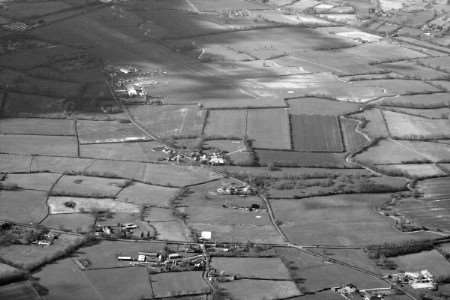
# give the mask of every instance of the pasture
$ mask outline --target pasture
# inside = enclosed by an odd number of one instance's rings
[[[46,217],[40,224],[50,228],[54,228],[60,230],[69,230],[73,232],[89,232],[95,224],[95,218],[92,214],[86,213],[78,214],[80,213],[73,213],[69,214],[51,214]]]
[[[158,152],[151,150],[155,147],[162,146],[158,143],[150,141],[151,142],[125,142],[117,143],[95,144],[88,144],[80,145],[80,156],[87,158],[105,159],[134,161],[147,162],[155,162],[163,160],[167,157],[163,152]]]
[[[112,198],[113,197],[129,184],[129,181],[121,179],[116,179],[96,177],[86,176],[78,176],[64,175],[56,184],[52,190],[51,195],[67,196],[90,197],[94,198],[97,197],[104,198],[108,197]]]
[[[226,274],[234,274],[239,278],[268,279],[289,280],[291,279],[288,270],[279,257],[269,258],[255,258],[247,257],[243,258],[223,257],[213,257],[211,263],[211,267],[215,269],[219,273],[223,271]]]
[[[345,147],[345,151],[352,153],[357,151],[361,149],[369,143],[366,137],[360,133],[355,130],[357,130],[359,121],[343,117],[341,117],[340,120],[341,128],[343,136],[343,139]]]
[[[25,189],[45,191],[49,191],[53,185],[58,179],[62,175],[51,173],[31,173],[27,174],[8,174],[6,178],[3,182],[9,184],[15,184],[20,188]]]
[[[246,133],[247,115],[247,110],[211,110],[208,112],[208,116],[205,127],[204,133],[207,137],[240,138],[244,137]]]
[[[311,115],[291,115],[292,136],[294,149],[298,151],[313,152],[343,152],[344,150],[340,128],[339,119],[333,116]]]
[[[280,281],[262,280],[242,279],[221,283],[220,287],[224,288],[234,299],[245,299],[250,300],[269,299],[271,300],[288,298],[303,295],[296,286],[294,282],[290,281]]]
[[[25,172],[29,172],[32,159],[32,157],[27,155],[5,154],[0,154],[0,173],[4,173]]]
[[[93,164],[94,160],[68,157],[46,156],[34,156],[28,168],[33,172],[49,172],[71,174],[80,173],[91,165]]]
[[[168,208],[172,199],[178,194],[179,190],[175,188],[157,186],[145,184],[135,182],[130,185],[124,189],[116,196],[119,201],[133,203],[137,205],[143,205],[150,206],[163,207]]]
[[[140,213],[140,208],[133,204],[120,202],[110,198],[90,198],[68,197],[50,196],[48,200],[48,204],[51,214],[83,213],[85,212],[102,211],[107,210],[114,213]],[[68,202],[75,203],[75,207],[69,207],[64,204]]]
[[[150,279],[154,297],[173,297],[187,295],[209,294],[211,291],[209,286],[204,280],[202,276],[202,272],[190,271],[192,272],[182,272],[166,273],[154,274],[150,275]]]
[[[287,100],[289,108],[289,112],[294,115],[326,115],[337,116],[357,111],[360,109],[361,105],[356,103],[348,102],[344,102],[322,98],[308,97],[300,98]]]
[[[124,142],[129,141],[147,140],[149,138],[131,123],[121,123],[118,121],[101,121],[81,120],[77,120],[77,127],[78,137],[81,144]]]
[[[427,270],[431,272],[434,276],[439,277],[445,277],[450,275],[450,263],[436,250],[430,250],[432,251],[427,251],[399,256],[392,258],[397,265],[399,270],[402,270],[410,272],[417,272],[423,270]]]
[[[410,108],[434,108],[445,107],[450,105],[450,98],[448,93],[434,93],[432,94],[405,95],[403,95],[396,97],[389,97],[382,99],[379,103],[383,105],[390,106]]]
[[[77,156],[77,142],[74,137],[64,136],[54,136],[32,135],[0,135],[0,152],[6,153],[23,154],[51,155],[62,156]]]
[[[276,164],[277,166],[288,167],[302,167],[335,168],[341,168],[352,167],[345,162],[345,153],[325,153],[303,152],[289,151],[256,149],[259,164],[262,166],[266,166],[270,164]]]
[[[47,214],[47,207],[46,202],[47,196],[47,192],[39,191],[24,190],[14,191],[0,190],[0,219],[10,220],[21,223],[31,223],[29,222],[37,223],[43,219]]]
[[[75,135],[74,124],[73,120],[61,119],[54,119],[32,118],[6,118],[0,120],[0,134],[12,134],[49,135]]]

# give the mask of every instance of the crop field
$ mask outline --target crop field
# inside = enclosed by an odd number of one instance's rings
[[[305,98],[291,99],[287,101],[289,108],[289,112],[294,115],[328,115],[337,116],[357,111],[362,107],[359,104],[350,102],[344,102],[326,99],[310,97]],[[326,107],[326,109],[323,108]]]
[[[30,173],[28,174],[8,174],[6,178],[3,182],[9,184],[17,185],[19,188],[26,189],[45,191],[49,191],[52,186],[58,179],[62,175],[50,173]]]
[[[206,111],[198,108],[198,106],[193,106],[165,105],[156,107],[148,106],[129,106],[129,110],[136,120],[151,132],[157,135],[166,137],[170,136],[183,137],[195,137],[201,135],[206,116]]]
[[[0,247],[0,258],[5,262],[14,266],[28,270],[34,269],[39,266],[55,259],[55,258],[63,256],[65,252],[68,248],[72,248],[78,246],[83,243],[83,239],[80,235],[64,234],[60,234],[51,247],[44,247],[15,244],[3,247]]]
[[[404,175],[411,178],[418,178],[435,177],[444,176],[446,173],[439,167],[435,164],[427,163],[423,163],[419,164],[398,164],[380,165],[376,165],[377,168],[388,174],[395,174]]]
[[[128,184],[128,180],[106,178],[86,176],[75,176],[65,175],[60,179],[54,187],[52,191],[52,195],[68,196],[91,197],[113,197],[120,192],[122,188],[126,187]]]
[[[419,181],[415,187],[416,187],[419,192],[423,194],[425,198],[432,198],[439,197],[437,198],[445,197],[449,195],[450,195],[450,177],[444,177],[440,178],[436,178],[420,181]]]
[[[425,141],[400,141],[403,146],[413,150],[422,155],[432,162],[446,162],[450,161],[450,144],[437,143]]]
[[[419,60],[420,63],[426,66],[433,68],[433,69],[442,70],[446,72],[450,72],[450,60],[449,56],[443,56],[439,57],[425,58]]]
[[[256,148],[275,149],[291,149],[290,129],[289,122],[289,116],[286,109],[260,109],[256,110],[249,110],[247,118],[247,137],[252,140],[252,146]]]
[[[23,223],[38,222],[44,218],[47,214],[47,208],[46,204],[47,194],[46,192],[38,191],[24,190],[14,191],[0,190],[0,219],[12,220],[14,221]]]
[[[133,204],[120,202],[110,198],[91,198],[69,197],[61,197],[51,196],[48,200],[48,204],[51,214],[62,214],[73,213],[88,212],[96,210],[109,210],[114,213],[114,212],[123,213],[139,213],[140,211],[139,207]],[[75,207],[68,207],[64,204],[67,202],[75,202]]]
[[[387,108],[389,109],[385,110],[385,112],[388,110],[393,112],[402,113],[413,116],[426,118],[429,119],[444,119],[448,118],[449,115],[450,117],[450,109],[446,107],[440,108],[429,109],[429,108],[417,108],[395,107],[389,106]]]
[[[101,300],[102,298],[92,285],[84,272],[73,262],[72,258],[65,258],[44,268],[35,274],[39,279],[39,283],[49,289],[48,295],[46,295],[46,299],[51,300],[58,300],[62,299],[71,300],[84,299]]]
[[[204,132],[206,136],[213,137],[233,137],[237,138],[244,137],[246,133],[247,115],[247,110],[211,110],[208,112],[208,116]]]
[[[142,181],[144,180],[145,171],[148,165],[142,163],[129,161],[100,160],[91,160],[94,161],[84,169],[83,174],[91,176],[107,177],[114,178],[119,178],[134,179]]]
[[[37,300],[41,299],[41,298],[35,289],[34,289],[29,281],[20,281],[22,282],[17,282],[4,285],[0,287],[0,299],[29,300]]]
[[[349,167],[345,162],[345,153],[323,153],[303,152],[285,151],[267,150],[257,149],[256,153],[258,157],[260,165],[265,166],[269,164],[275,164],[279,166],[290,167],[313,167],[336,168],[344,168]]]
[[[424,269],[430,271],[434,276],[438,277],[442,276],[444,277],[450,275],[450,263],[436,250],[432,250],[430,251],[425,251],[417,253],[400,256],[396,257],[393,261],[398,265],[398,269],[413,272],[424,270]]]
[[[407,61],[401,61],[403,62],[386,63],[379,65],[381,67],[385,69],[396,73],[415,78],[424,80],[443,79],[447,78],[450,76],[446,73],[427,67],[421,66],[416,63]]]
[[[298,151],[313,152],[343,152],[344,148],[342,142],[341,130],[340,128],[339,119],[333,116],[309,115],[291,115],[292,136],[294,149]]]
[[[396,97],[390,97],[382,99],[380,102],[382,105],[402,107],[413,108],[432,108],[445,107],[450,105],[450,99],[448,93],[432,93],[434,94],[410,95],[404,95]]]
[[[0,120],[0,134],[20,134],[53,135],[75,135],[74,127],[74,123],[72,120],[54,119],[28,118],[6,118]]]
[[[246,299],[250,300],[269,299],[281,299],[293,297],[302,295],[303,294],[299,291],[294,282],[290,281],[280,281],[262,280],[242,279],[228,282],[221,283],[220,286],[226,290],[234,299]]]
[[[46,217],[40,224],[41,224],[50,228],[61,229],[65,229],[69,230],[73,232],[89,232],[95,224],[95,219],[93,215],[86,213],[82,214],[51,214]]]
[[[182,166],[169,165],[153,164],[146,164],[146,167],[143,179],[144,182],[157,185],[175,186],[177,187],[191,185],[209,181],[221,178],[219,174],[204,168],[189,166],[184,167]]]
[[[0,135],[0,152],[4,153],[27,154],[52,155],[63,156],[77,156],[77,143],[75,138],[66,136],[18,135]]]
[[[24,161],[30,160],[27,171],[31,169],[31,172],[46,172],[65,173],[69,174],[81,172],[93,164],[94,160],[68,157],[44,156],[34,156],[31,162],[31,156],[27,158],[24,155]]]
[[[0,173],[6,173],[23,172],[27,172],[30,170],[31,160],[32,160],[31,156],[22,155],[8,154],[0,154]]]
[[[291,280],[288,269],[278,257],[272,258],[254,258],[248,257],[244,258],[222,257],[214,257],[211,262],[211,266],[219,272],[223,271],[227,274],[233,274],[240,278],[268,279]]]
[[[433,120],[400,113],[389,111],[383,111],[391,136],[395,138],[406,139],[425,139],[446,138],[450,137],[450,134],[448,130],[450,127],[450,120],[445,119],[439,120]]]
[[[88,144],[80,145],[80,156],[88,158],[108,159],[119,160],[125,160],[145,162],[155,162],[163,160],[166,156],[165,153],[153,151],[152,148],[160,146],[160,143],[152,142],[129,142],[117,143],[95,144]]]
[[[346,118],[342,117],[340,120],[341,128],[343,136],[343,140],[345,145],[345,151],[351,153],[359,150],[369,143],[365,136],[356,131],[358,126],[358,121],[356,120]]]
[[[144,140],[148,139],[145,134],[136,128],[133,124],[129,123],[121,123],[117,121],[99,121],[81,120],[77,120],[77,128],[79,139],[81,144],[101,143],[122,142],[129,141]]]
[[[124,202],[128,202],[133,203],[137,205],[141,205],[161,207],[169,207],[171,200],[178,194],[179,190],[175,188],[157,186],[145,184],[135,182],[130,185],[121,191],[117,196],[118,200]]]
[[[299,243],[310,244],[358,245],[364,245],[389,241],[395,241],[423,236],[421,233],[414,235],[401,233],[391,227],[391,220],[376,213],[374,207],[379,206],[390,199],[389,194],[353,194],[351,195],[340,195],[324,197],[314,197],[297,200],[282,200],[272,201],[272,205],[276,218],[282,222],[281,227],[290,239]],[[358,226],[358,231],[352,230],[353,226]],[[320,232],[316,232],[318,227],[321,228]]]
[[[150,279],[153,291],[154,297],[172,297],[186,295],[205,294],[209,294],[210,290],[209,286],[202,277],[202,272],[177,272],[173,273],[165,273],[150,275]]]
[[[106,269],[90,270],[86,271],[85,275],[97,292],[101,295],[102,299],[120,300],[127,299],[139,299],[139,297],[152,297],[152,289],[149,280],[148,274],[145,268],[130,267],[126,268],[120,268]],[[108,281],[104,279],[108,277]]]

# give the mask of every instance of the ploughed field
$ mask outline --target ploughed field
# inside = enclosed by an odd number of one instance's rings
[[[359,289],[382,288],[387,284],[379,277],[387,271],[366,256],[363,248],[370,244],[397,243],[438,237],[450,233],[449,179],[450,173],[450,56],[447,20],[448,4],[411,4],[418,1],[400,1],[407,10],[394,1],[380,1],[381,15],[370,15],[371,1],[330,1],[238,0],[134,1],[51,1],[35,2],[6,1],[0,9],[0,224],[15,222],[23,231],[48,229],[59,236],[50,246],[26,242],[34,235],[13,239],[5,224],[0,231],[0,298],[10,299],[70,299],[149,299],[156,298],[207,299],[219,295],[234,299],[336,299],[329,288],[353,282]],[[116,258],[143,252],[186,252],[187,243],[197,243],[202,233],[211,232],[211,241],[224,253],[214,253],[206,265],[187,270],[165,265],[139,267]],[[436,249],[393,258],[397,270],[420,266],[445,277],[445,259]],[[111,233],[110,228],[122,228],[121,223],[135,228],[123,234]],[[319,245],[325,247],[309,251],[295,246]],[[405,233],[399,223],[418,229]],[[26,270],[36,276],[22,277]],[[235,249],[247,248],[245,255]]]

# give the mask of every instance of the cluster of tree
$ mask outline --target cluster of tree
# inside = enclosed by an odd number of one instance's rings
[[[393,257],[408,254],[422,252],[420,251],[432,250],[434,247],[436,241],[428,239],[426,240],[408,240],[403,242],[395,243],[385,243],[381,245],[371,245],[367,247],[368,253],[370,258],[378,259],[381,257]]]

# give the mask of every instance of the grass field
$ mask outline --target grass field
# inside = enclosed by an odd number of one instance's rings
[[[252,146],[256,148],[275,149],[291,149],[291,142],[288,110],[284,109],[254,109],[248,110],[247,123],[247,137],[252,140]]]
[[[450,177],[444,177],[440,178],[436,178],[419,181],[416,186],[415,186],[418,191],[423,194],[425,198],[433,198],[437,197],[439,198],[448,196],[450,193]]]
[[[58,119],[27,118],[26,118],[8,118],[0,120],[0,134],[22,134],[45,135],[75,135],[74,127],[74,123],[72,120]]]
[[[267,279],[291,280],[288,270],[283,263],[278,257],[270,258],[232,258],[214,257],[211,262],[211,266],[219,272],[223,271],[227,274],[233,274],[240,278]]]
[[[156,230],[158,240],[177,241],[187,242],[192,241],[189,230],[184,223],[178,220],[172,220],[170,221],[160,221],[150,222],[150,225],[153,226]]]
[[[153,148],[162,145],[156,142],[125,142],[123,143],[90,144],[80,145],[80,156],[88,158],[108,159],[119,160],[125,160],[147,162],[156,162],[162,160],[167,157],[164,153],[152,151]]]
[[[172,297],[186,295],[205,294],[209,294],[210,290],[209,286],[202,277],[202,272],[177,272],[173,273],[163,273],[152,275],[151,274],[150,279],[154,297]]]
[[[344,150],[339,121],[340,120],[333,116],[309,115],[291,115],[292,136],[294,149],[298,151],[313,152],[343,152]]]
[[[49,293],[45,297],[49,300],[57,300],[64,299],[69,300],[86,299],[99,300],[103,299],[89,280],[85,273],[73,262],[72,258],[66,258],[47,266],[36,273],[34,275],[39,278],[39,283],[49,289]]]
[[[129,106],[129,109],[134,118],[147,129],[151,132],[159,136],[167,137],[171,136],[184,137],[200,136],[206,116],[206,111],[201,109],[195,105],[186,106],[174,105],[166,105],[154,107],[145,105],[143,106]]]
[[[379,65],[379,66],[387,70],[413,78],[425,80],[442,79],[448,78],[449,75],[444,72],[439,71],[428,67],[421,66],[414,62],[406,61],[401,62],[386,63]]]
[[[0,154],[0,173],[4,173],[25,172],[29,172],[32,158],[33,157],[25,155],[5,154]]]
[[[279,166],[290,167],[312,167],[335,168],[344,168],[349,167],[345,162],[345,153],[323,153],[303,152],[287,151],[265,150],[258,150],[256,152],[260,166],[266,166],[269,164],[275,164]]]
[[[91,163],[83,169],[83,174],[91,176],[102,176],[114,178],[119,178],[134,179],[138,180],[143,181],[147,165],[142,163],[129,161],[100,160],[89,160],[93,162]]]
[[[450,263],[436,250],[430,250],[432,251],[427,251],[395,257],[393,260],[398,266],[398,270],[403,270],[409,272],[415,272],[420,271],[424,269],[430,271],[433,275],[437,277],[450,275]]]
[[[47,214],[47,207],[46,202],[47,196],[47,192],[26,190],[12,191],[0,190],[0,219],[12,220],[16,222],[27,223],[31,222],[36,223],[43,219]]]
[[[143,133],[132,124],[130,123],[121,123],[117,121],[99,121],[81,120],[77,120],[77,128],[79,140],[81,144],[96,143],[101,143],[120,142],[129,141],[146,140],[147,138],[145,134]]]
[[[343,102],[332,100],[320,98],[306,97],[307,98],[302,98],[287,100],[289,107],[289,113],[296,115],[329,115],[336,116],[349,113],[354,112],[359,110],[361,106],[359,104],[350,102]],[[326,107],[326,109],[323,108]]]
[[[230,294],[233,299],[245,299],[249,300],[270,299],[283,299],[302,295],[293,281],[282,281],[260,280],[242,279],[219,284],[223,288]]]
[[[420,178],[433,177],[444,176],[446,173],[442,170],[435,164],[431,164],[423,163],[421,164],[398,164],[380,165],[376,165],[376,169],[377,168],[388,174],[393,174],[403,175],[412,178]]]
[[[345,151],[351,153],[360,150],[370,142],[361,134],[356,131],[358,124],[357,120],[350,119],[342,117],[340,120],[343,135],[343,139],[345,146]]]
[[[83,214],[79,214],[73,213],[75,214],[51,214],[46,217],[40,224],[48,227],[58,229],[66,229],[76,233],[78,231],[83,232],[89,232],[92,228],[95,223],[95,219],[93,215],[87,213]]]
[[[246,132],[247,116],[247,110],[211,110],[208,112],[208,116],[204,132],[206,136],[219,137],[237,137],[237,138],[245,136]]]
[[[103,269],[95,270],[89,270],[85,272],[86,276],[96,291],[101,295],[102,299],[120,300],[127,299],[152,298],[152,289],[149,280],[148,274],[146,268],[132,267],[126,268]],[[104,280],[107,276],[108,280]]]
[[[378,214],[374,209],[390,199],[390,194],[355,194],[351,195],[340,195],[324,197],[314,197],[297,200],[280,200],[272,201],[275,217],[282,222],[281,227],[291,241],[306,244],[360,245],[364,245],[389,241],[395,241],[417,237],[425,236],[428,234],[423,234],[413,235],[400,233],[392,227],[391,220]],[[351,229],[356,226],[359,227],[357,231]],[[318,233],[317,228],[322,228]]]
[[[388,110],[395,112],[402,113],[414,116],[421,117],[429,119],[447,119],[450,114],[450,108],[446,107],[438,108],[429,109],[431,108],[414,108],[400,107],[396,107],[388,106],[387,109]]]
[[[41,298],[37,292],[33,287],[29,281],[23,281],[14,283],[4,285],[0,287],[0,299],[29,300],[40,300]]]
[[[16,184],[19,188],[26,189],[46,191],[49,191],[52,186],[58,179],[62,175],[51,173],[31,173],[27,174],[8,174],[6,179],[2,182]]]
[[[94,160],[88,159],[84,159],[68,157],[44,156],[34,156],[30,163],[31,167],[27,167],[33,172],[43,172],[66,173],[79,173],[81,172],[94,163]]]
[[[52,195],[68,196],[91,197],[93,198],[98,197],[108,197],[112,198],[124,188],[128,184],[128,180],[106,178],[86,176],[75,176],[65,175],[60,179],[54,187],[52,191]]]
[[[135,182],[130,185],[120,192],[117,196],[118,200],[120,201],[133,203],[139,205],[144,205],[162,207],[169,207],[171,201],[177,194],[179,190],[175,188],[164,187],[156,186],[145,184]]]
[[[76,139],[72,137],[62,136],[17,135],[0,135],[0,152],[6,153],[23,154],[55,155],[62,156],[77,156],[77,144]]]
[[[434,69],[442,70],[446,72],[450,72],[450,66],[449,68],[450,60],[448,56],[442,56],[440,57],[436,57],[420,59],[419,62],[424,65],[430,67]]]
[[[25,277],[25,272],[14,267],[10,266],[6,264],[0,263],[0,283],[3,284],[16,281]],[[0,300],[1,298],[2,296],[0,296]],[[0,294],[1,295],[1,291]]]
[[[375,138],[386,137],[390,135],[383,117],[382,111],[378,109],[374,108],[375,109],[364,110],[363,112],[351,115],[350,118],[368,121],[363,128],[362,131],[369,135],[370,138]]]
[[[384,111],[383,113],[386,120],[389,131],[392,137],[402,139],[427,139],[446,138],[450,137],[448,130],[450,126],[450,120],[445,119],[437,120],[433,120],[400,113],[389,111]]]
[[[428,108],[445,107],[449,105],[450,101],[448,93],[435,93],[431,94],[406,95],[395,97],[391,97],[382,99],[379,103],[390,106],[394,106],[412,108]]]
[[[96,210],[108,210],[112,212],[125,213],[139,213],[140,211],[139,207],[133,204],[120,202],[110,198],[89,198],[69,197],[65,197],[51,196],[48,200],[48,204],[51,214],[62,214],[73,213],[88,212]],[[73,208],[65,206],[64,203],[69,201],[75,203],[75,207]]]

